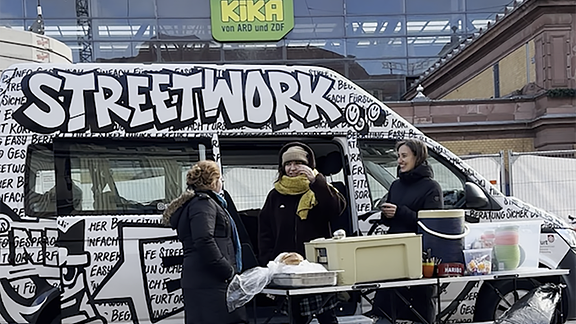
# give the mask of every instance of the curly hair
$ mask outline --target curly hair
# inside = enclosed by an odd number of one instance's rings
[[[213,161],[208,160],[204,160],[197,163],[187,172],[186,179],[187,187],[196,190],[211,190],[215,187],[218,180],[221,175],[219,167],[217,163]]]

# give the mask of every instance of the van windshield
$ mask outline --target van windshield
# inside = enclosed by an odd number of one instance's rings
[[[380,140],[376,141],[372,140],[359,141],[359,148],[361,153],[371,197],[373,204],[377,204],[382,198],[385,198],[392,183],[397,177],[397,155],[395,151],[396,142]],[[440,185],[443,191],[445,209],[456,208],[462,207],[465,199],[464,194],[464,190],[465,176],[452,169],[436,154],[429,150],[429,154],[428,161],[434,173],[434,178]]]

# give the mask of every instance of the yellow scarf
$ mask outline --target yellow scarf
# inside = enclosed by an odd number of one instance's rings
[[[299,202],[296,214],[303,220],[307,219],[309,210],[318,204],[314,193],[309,186],[310,182],[305,175],[300,175],[296,177],[289,177],[285,175],[279,181],[274,184],[275,188],[280,194],[287,195],[296,195],[303,194]],[[315,169],[312,173],[316,176],[318,173]]]

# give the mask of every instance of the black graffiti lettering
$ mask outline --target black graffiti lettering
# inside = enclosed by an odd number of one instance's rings
[[[4,189],[13,188],[13,180],[15,179],[9,178],[5,179],[0,179],[0,189]]]
[[[27,134],[31,132],[31,131],[27,129],[22,125],[16,124],[12,123],[14,124],[10,124],[9,130],[9,134]]]
[[[24,196],[24,194],[19,192],[15,192],[11,191],[13,192],[7,192],[0,194],[0,200],[1,198],[3,202],[8,203],[18,203],[23,202]]]
[[[163,294],[151,294],[150,299],[151,303],[160,304],[168,304],[172,303],[174,298],[175,294],[169,293],[171,294],[165,293]]]
[[[41,244],[46,244],[47,239],[44,237],[33,236],[29,236],[25,237],[15,236],[14,239],[14,245],[16,248],[20,248],[39,247],[43,245]]]
[[[7,157],[10,159],[23,159],[25,158],[26,150],[24,149],[17,149],[13,147],[10,147],[7,152]]]
[[[350,156],[350,161],[351,163],[355,162],[359,162],[360,160],[360,155],[355,153],[351,153]]]
[[[0,173],[23,173],[25,169],[25,164],[0,164]]]
[[[157,279],[159,280],[149,280],[148,283],[148,287],[150,290],[157,289],[162,289],[162,290],[166,289],[165,284],[163,280]]]
[[[144,254],[144,259],[149,260],[155,259],[157,251],[155,250],[146,250]]]
[[[120,258],[120,253],[117,251],[110,251],[112,252],[106,251],[99,251],[93,253],[93,262],[106,262],[104,261],[113,262],[118,261]]]
[[[23,187],[24,183],[24,177],[22,176],[18,176],[17,179],[17,183],[16,187],[19,188]]]
[[[0,103],[5,106],[12,105],[22,105],[26,103],[26,97],[15,97],[7,95],[5,95],[1,97],[1,99]]]
[[[369,212],[371,209],[371,205],[367,203],[362,203],[357,205],[357,212],[360,213]]]
[[[405,138],[406,132],[405,130],[390,129],[388,133],[388,138],[393,139],[401,140]]]
[[[36,290],[36,285],[32,282],[28,281],[24,283],[23,290],[23,294],[34,294]]]
[[[10,224],[6,219],[2,218],[0,218],[0,233],[6,233],[8,232],[10,228]],[[6,238],[1,238],[0,241],[0,247],[1,245],[3,249],[4,247],[4,240],[8,241],[7,240]]]
[[[111,224],[111,229],[114,229],[119,226],[119,224],[125,223],[140,224],[158,224],[162,223],[160,218],[156,218],[154,219],[141,217],[134,219],[119,219],[113,216]]]
[[[98,276],[104,276],[108,274],[112,268],[112,266],[110,265],[93,265],[90,270],[90,275],[91,277]]]
[[[363,174],[364,172],[363,166],[358,164],[354,164],[353,166],[352,164],[352,175],[354,175]]]
[[[355,198],[353,199],[363,199],[370,198],[370,194],[368,190],[359,190],[355,191]]]
[[[57,250],[52,250],[54,251],[47,251],[38,253],[36,262],[37,261],[39,263],[46,261],[55,261],[57,260],[58,252]]]
[[[105,220],[101,220],[103,221],[99,221],[91,223],[88,229],[90,231],[107,231],[106,224],[107,226],[107,221]]]
[[[275,130],[288,127],[292,116],[301,121],[308,127],[316,126],[324,117],[329,127],[341,123],[342,113],[336,103],[345,99],[344,95],[330,96],[330,92],[334,87],[335,80],[321,73],[311,74],[299,72],[248,70],[218,70],[201,68],[166,70],[159,72],[148,72],[136,67],[133,72],[116,69],[108,71],[98,69],[85,73],[78,69],[59,70],[52,69],[35,73],[21,82],[26,101],[17,103],[20,107],[13,113],[13,118],[28,129],[45,134],[59,130],[68,132],[92,129],[99,132],[122,128],[127,134],[153,128],[163,129],[174,125],[181,129],[191,124],[200,116],[202,124],[211,125],[222,113],[225,123],[211,126],[213,130],[228,129],[239,126],[262,126],[268,124]],[[371,101],[370,97],[362,95],[354,100],[365,102]],[[348,84],[341,80],[341,87],[355,87]],[[181,75],[179,71],[188,71],[189,75]],[[92,120],[85,120],[89,116],[94,116]]]
[[[174,256],[178,256],[183,255],[183,251],[181,248],[175,249],[177,248],[167,248],[161,247],[160,250],[160,256],[161,258],[165,257]]]
[[[346,102],[346,96],[342,94],[331,94],[333,95],[329,95],[328,97],[331,102],[336,103],[345,104]]]
[[[355,179],[353,180],[354,186],[354,188],[358,188],[358,189],[362,188],[366,188],[368,187],[367,183],[365,179]]]
[[[153,318],[157,318],[163,316],[164,316],[170,312],[168,309],[154,309],[153,312]]]
[[[156,274],[158,271],[158,265],[154,264],[150,264],[152,265],[146,265],[145,268],[145,273],[148,274]]]
[[[121,310],[115,309],[113,309],[112,312],[111,322],[113,322],[130,321],[132,317],[130,311]]]
[[[463,315],[468,314],[473,315],[474,313],[474,309],[475,309],[474,305],[461,304],[460,307],[460,314]]]
[[[159,267],[158,269],[158,273],[161,274],[177,274],[182,272],[182,265],[176,265],[167,268],[165,267]]]
[[[99,236],[97,237],[87,237],[88,241],[88,246],[101,246],[99,247],[108,246],[117,246],[118,244],[118,237],[105,237]]]
[[[7,135],[4,139],[4,145],[6,146],[25,145],[27,141],[27,136],[23,135],[15,136]]]

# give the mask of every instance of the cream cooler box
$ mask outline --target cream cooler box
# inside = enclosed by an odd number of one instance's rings
[[[306,260],[322,264],[329,270],[345,270],[338,274],[338,285],[351,285],[356,283],[389,280],[406,278],[415,279],[422,277],[422,239],[420,234],[407,233],[405,234],[392,234],[368,236],[324,239],[317,239],[305,244]]]

